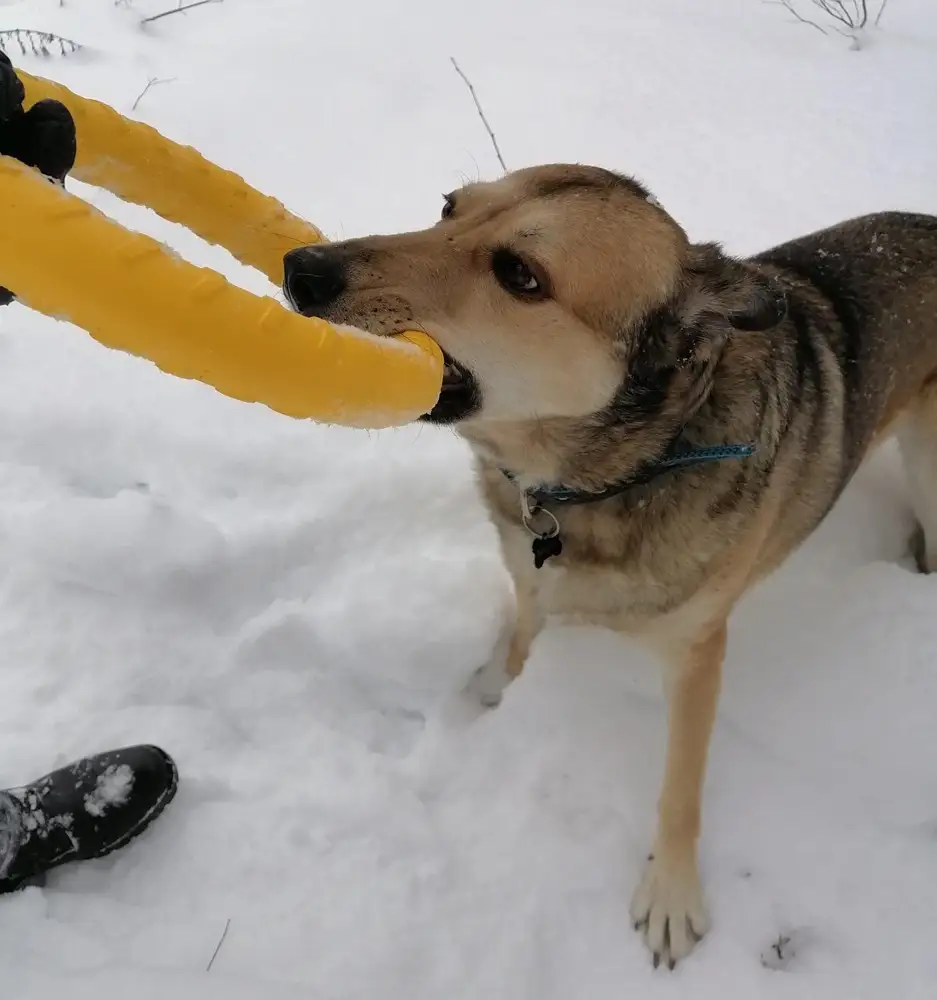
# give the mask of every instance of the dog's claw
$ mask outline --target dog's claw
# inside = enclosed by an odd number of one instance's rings
[[[658,968],[662,961],[671,969],[692,951],[707,929],[707,918],[693,861],[681,866],[661,865],[660,854],[649,864],[632,902],[631,916],[636,931],[641,933],[653,956],[654,968]]]

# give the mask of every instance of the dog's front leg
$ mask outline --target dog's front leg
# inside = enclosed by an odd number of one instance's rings
[[[532,643],[542,626],[543,620],[537,605],[535,594],[523,579],[515,578],[515,599],[506,609],[499,637],[489,661],[476,671],[467,685],[467,691],[486,707],[494,707],[500,703],[504,689],[521,674]]]
[[[652,855],[632,901],[631,914],[637,929],[642,929],[656,966],[663,961],[672,967],[690,952],[707,929],[708,920],[698,875],[697,846],[700,828],[701,800],[709,742],[716,712],[726,640],[726,627],[724,621],[684,649],[671,655],[666,681],[668,698],[668,741],[665,772],[658,810],[658,823]]]

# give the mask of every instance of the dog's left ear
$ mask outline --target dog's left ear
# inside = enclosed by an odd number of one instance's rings
[[[779,284],[750,264],[728,257],[716,243],[692,246],[687,266],[688,275],[694,280],[696,294],[702,297],[695,303],[701,311],[714,311],[723,316],[733,328],[744,331],[757,332],[768,330],[779,324],[785,317],[787,310],[786,296]]]

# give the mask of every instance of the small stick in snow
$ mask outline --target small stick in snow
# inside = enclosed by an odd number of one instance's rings
[[[206,973],[210,972],[215,961],[223,945],[229,930],[231,922],[231,918],[227,918],[221,937],[216,947],[206,968]]]
[[[146,18],[142,19],[141,24],[147,24],[169,16],[211,3],[220,3],[224,0],[195,0],[195,1],[160,13]]]
[[[151,87],[172,82],[176,78],[162,78],[151,77],[144,88],[133,103],[131,110],[135,111],[142,100]]]
[[[471,82],[459,65],[454,57],[450,57],[453,66],[468,88],[474,102],[480,118],[489,135],[499,162],[505,173],[509,172],[507,168],[499,147],[494,133],[485,115],[475,90]]]

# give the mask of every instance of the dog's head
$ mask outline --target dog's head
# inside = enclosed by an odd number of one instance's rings
[[[286,259],[285,295],[298,311],[386,335],[414,328],[427,332],[444,350],[448,368],[439,402],[425,419],[439,423],[496,424],[603,414],[645,423],[663,409],[684,405],[677,397],[692,390],[680,375],[707,364],[720,337],[728,337],[733,329],[760,330],[777,323],[783,310],[778,296],[754,270],[723,255],[716,245],[692,246],[681,228],[636,181],[599,168],[557,165],[518,170],[495,182],[471,184],[445,197],[441,220],[425,231],[360,239],[290,251]]]

